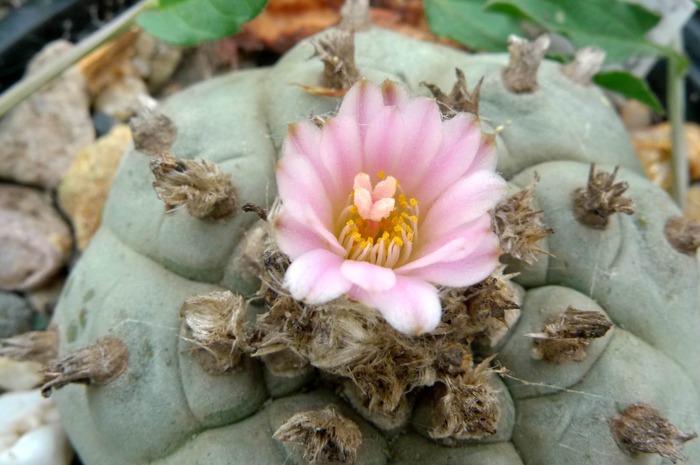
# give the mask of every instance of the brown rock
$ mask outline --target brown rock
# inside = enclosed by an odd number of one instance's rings
[[[671,155],[672,147],[670,127],[669,123],[662,123],[651,127],[633,131],[632,136],[633,145],[648,176],[654,184],[667,190],[671,189],[672,182]],[[693,123],[685,123],[684,128],[685,142],[687,154],[689,160],[690,178],[694,180],[700,180],[700,125]]]
[[[33,95],[0,120],[0,178],[12,179],[21,183],[38,185],[49,188],[56,188],[78,150],[96,138],[89,112],[89,101],[84,77],[77,69],[71,68],[58,78]],[[72,47],[70,43],[63,41],[57,41],[46,46],[34,59],[29,68],[30,74],[38,68],[43,66]]]
[[[125,149],[132,142],[131,133],[127,125],[117,125],[108,134],[89,145],[79,152],[58,189],[58,196],[60,207],[69,217],[74,227],[78,250],[84,250],[100,224],[104,204],[113,178]]]
[[[30,188],[0,184],[0,290],[22,290],[35,289],[48,281],[67,261],[71,252],[72,240],[69,227],[58,214],[45,196],[39,191]]]

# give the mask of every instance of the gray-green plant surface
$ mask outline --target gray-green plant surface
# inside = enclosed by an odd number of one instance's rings
[[[329,391],[307,385],[304,394],[298,390],[308,379],[283,379],[272,376],[258,360],[249,360],[241,373],[211,376],[194,359],[179,318],[180,307],[188,297],[226,288],[249,297],[258,287],[246,261],[246,238],[258,217],[242,213],[223,223],[197,220],[181,209],[167,213],[153,191],[148,156],[132,149],[126,154],[112,188],[101,228],[69,278],[56,314],[62,354],[84,347],[106,334],[120,338],[129,349],[129,370],[107,386],[67,386],[54,394],[69,433],[85,465],[160,464],[164,465],[221,464],[262,465],[304,463],[297,448],[271,439],[273,431],[294,413],[335,403],[359,424],[364,436],[357,461],[362,464],[539,465],[669,464],[656,455],[629,457],[614,442],[607,422],[615,413],[634,403],[648,403],[683,431],[700,431],[700,313],[698,309],[698,265],[696,259],[673,250],[662,233],[667,218],[680,214],[667,194],[647,183],[624,130],[607,98],[596,88],[569,82],[556,63],[544,62],[538,73],[540,88],[531,94],[512,95],[503,86],[500,76],[508,57],[501,55],[470,55],[376,29],[356,34],[358,69],[376,83],[387,78],[403,82],[412,93],[426,93],[420,82],[427,81],[449,90],[456,66],[463,69],[471,86],[484,75],[480,111],[484,127],[498,130],[499,171],[517,186],[526,186],[537,172],[541,179],[534,195],[547,223],[557,231],[542,244],[551,254],[522,269],[518,280],[527,290],[520,318],[497,357],[509,371],[502,396],[511,399],[515,410],[494,441],[485,440],[448,448],[411,431],[391,441]],[[249,202],[270,206],[275,197],[274,167],[287,124],[337,110],[338,99],[310,95],[290,83],[321,85],[322,63],[311,58],[314,47],[306,40],[290,52],[273,68],[235,73],[197,85],[171,98],[163,108],[180,130],[172,152],[183,158],[201,157],[217,163],[231,177],[241,204]],[[604,337],[591,343],[586,360],[555,366],[529,357],[532,340],[523,335],[541,329],[548,314],[564,311],[568,305],[605,312],[616,326]],[[619,177],[629,182],[636,209],[635,215],[613,215],[606,230],[593,230],[575,221],[571,206],[571,192],[585,185],[591,161],[606,169],[621,165]],[[700,463],[700,440],[685,444],[690,463]]]

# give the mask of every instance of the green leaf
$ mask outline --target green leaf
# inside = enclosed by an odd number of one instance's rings
[[[156,9],[142,13],[138,19],[139,25],[149,33],[165,41],[180,45],[194,45],[204,41],[222,38],[238,32],[243,24],[249,21],[259,14],[265,7],[267,0],[160,0]]]
[[[658,15],[636,4],[615,0],[489,0],[486,6],[486,10],[501,13],[532,21],[548,30],[557,32],[569,38],[578,49],[587,46],[595,46],[605,51],[608,62],[619,62],[635,56],[654,56],[663,55],[669,57],[677,55],[674,51],[656,44],[646,39],[645,33],[656,25],[660,19]]]
[[[659,114],[663,114],[664,110],[660,102],[647,85],[645,81],[628,72],[622,71],[609,71],[596,74],[593,78],[593,82],[599,86],[618,93],[629,99],[638,101],[646,105]]]
[[[511,17],[483,10],[486,0],[424,0],[424,7],[429,25],[433,33],[439,36],[445,36],[475,50],[494,51],[504,51],[507,47],[507,38],[511,34],[520,32],[519,21]]]

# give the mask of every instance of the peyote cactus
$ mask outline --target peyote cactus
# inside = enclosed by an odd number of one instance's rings
[[[336,83],[328,80],[321,60],[309,58],[317,46],[327,54],[338,31],[326,31],[326,41],[303,41],[270,69],[238,72],[200,84],[169,99],[163,108],[178,130],[170,153],[152,157],[134,148],[126,155],[112,188],[101,227],[68,281],[55,318],[62,356],[91,347],[99,349],[116,374],[97,373],[70,357],[54,365],[52,387],[62,385],[61,374],[89,386],[66,386],[54,393],[71,438],[85,464],[270,464],[293,463],[556,465],[663,463],[689,457],[691,463],[700,463],[700,441],[689,441],[700,428],[700,313],[698,309],[698,266],[692,249],[678,250],[668,220],[681,214],[666,194],[646,181],[625,132],[606,97],[594,87],[571,78],[559,65],[528,56],[523,67],[505,55],[470,55],[375,28],[354,33],[355,60]],[[268,235],[276,194],[275,167],[288,124],[314,118],[321,125],[338,110],[339,100],[318,88],[331,85],[339,95],[359,76],[378,84],[389,78],[411,95],[435,94],[446,120],[462,110],[478,112],[483,130],[494,133],[500,174],[508,180],[513,194],[493,211],[493,229],[497,232],[509,266],[466,288],[441,288],[442,318],[435,332],[406,336],[387,325],[377,311],[345,298],[307,307],[284,292],[282,279],[288,263]],[[208,173],[198,179],[228,179],[221,202],[204,196],[180,209],[184,174],[197,170]],[[530,47],[514,41],[512,59],[541,53],[542,40]],[[170,191],[157,179],[158,200],[149,163],[154,173],[177,172]],[[450,95],[439,90],[453,86],[455,67],[465,72]],[[235,200],[261,215],[233,208]],[[480,83],[476,93],[468,91],[465,83]],[[226,319],[213,321],[208,309]],[[330,68],[343,71],[336,57]],[[222,203],[232,215],[219,215]],[[210,162],[194,166],[194,157]]]

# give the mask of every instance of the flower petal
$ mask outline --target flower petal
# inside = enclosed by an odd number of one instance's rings
[[[366,262],[347,260],[341,265],[341,274],[348,280],[362,289],[370,293],[375,292],[388,290],[394,286],[396,282],[396,275],[392,269],[386,268]]]
[[[429,206],[431,202],[455,182],[463,177],[472,164],[480,146],[480,141],[482,133],[476,118],[472,115],[461,113],[443,123],[443,135],[442,142],[437,154],[432,160],[420,182],[419,191],[410,194],[419,200],[422,206]]]
[[[410,271],[407,275],[416,278],[428,281],[437,284],[453,287],[464,287],[480,282],[491,274],[499,264],[499,258],[501,254],[498,237],[493,233],[485,236],[471,254],[459,260],[439,262]]]
[[[400,179],[405,192],[412,194],[415,190],[418,182],[422,178],[431,162],[436,155],[440,147],[443,136],[442,122],[439,109],[435,101],[423,97],[410,100],[403,109],[401,113],[404,120],[405,144],[406,151],[401,161],[395,168],[394,174]]]
[[[312,250],[319,248],[328,250],[342,257],[348,254],[338,241],[338,240],[321,222],[309,208],[294,210],[285,205],[273,220],[275,239],[281,251],[288,255],[292,260]]]
[[[299,257],[291,263],[285,275],[284,284],[295,299],[311,304],[319,304],[327,302],[336,298],[348,291],[353,284],[339,272],[344,259],[326,250],[318,249],[307,253]]]
[[[398,274],[407,275],[413,275],[415,270],[437,263],[454,261],[462,259],[471,254],[482,241],[484,237],[493,233],[491,229],[491,219],[489,215],[485,215],[470,223],[462,225],[445,235],[422,243],[412,254],[413,260],[395,270]]]
[[[400,332],[411,335],[419,335],[433,330],[439,325],[441,314],[441,305],[437,289],[432,285],[423,280],[410,277],[397,276],[395,286],[386,291],[364,294],[359,300],[369,306],[377,308],[388,323]]]
[[[323,183],[316,168],[306,157],[288,157],[284,156],[277,164],[277,171],[276,176],[279,194],[286,206],[293,210],[297,210],[307,207],[311,208],[324,224],[328,225],[332,224],[333,202]],[[298,182],[301,178],[305,182]]]
[[[354,119],[350,117],[338,115],[327,122],[323,128],[319,150],[321,154],[323,164],[333,180],[336,191],[335,195],[344,201],[351,192],[355,176],[362,171],[363,146],[360,131],[360,127]]]
[[[469,172],[484,170],[495,171],[497,163],[496,140],[495,135],[487,134],[483,134],[480,143],[479,148],[469,169]]]
[[[393,174],[404,155],[405,141],[404,121],[399,111],[394,107],[389,106],[382,109],[379,113],[369,124],[364,142],[364,150],[363,171],[368,173],[372,176],[376,176],[381,170],[389,174]]]
[[[314,168],[324,186],[327,192],[332,193],[335,191],[334,181],[324,164],[321,154],[320,146],[322,131],[313,123],[306,121],[295,123],[288,126],[288,133],[282,147],[281,154],[282,159],[289,157],[302,157],[307,159]]]
[[[456,182],[436,199],[421,222],[421,232],[424,241],[431,241],[438,238],[463,224],[471,222],[477,218],[486,215],[489,210],[493,208],[504,194],[506,189],[506,182],[493,171],[478,171]]]
[[[381,89],[385,106],[395,106],[400,109],[409,101],[409,95],[404,87],[396,82],[387,79],[381,84]]]
[[[352,86],[345,96],[338,111],[338,116],[347,116],[354,120],[356,124],[362,128],[361,132],[364,136],[364,131],[367,125],[381,110],[384,106],[384,99],[380,87],[364,78]]]

